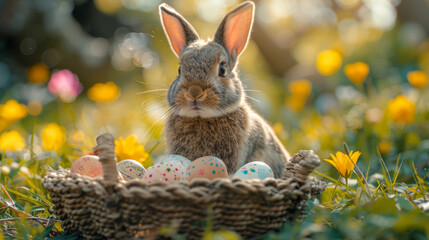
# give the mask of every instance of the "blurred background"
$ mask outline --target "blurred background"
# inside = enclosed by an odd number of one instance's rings
[[[404,159],[401,174],[402,181],[412,178],[412,163],[425,176],[429,160],[429,94],[427,75],[429,71],[429,0],[262,0],[256,2],[256,17],[251,40],[241,59],[238,67],[251,104],[267,119],[290,152],[294,153],[300,149],[313,149],[322,159],[337,151],[343,151],[343,141],[352,149],[363,152],[357,165],[375,172],[380,171],[380,156],[392,171],[398,158]],[[23,153],[24,160],[42,158],[47,154],[58,157],[57,165],[70,166],[70,160],[88,153],[94,145],[97,134],[109,132],[117,138],[133,135],[154,160],[165,151],[162,128],[167,107],[166,100],[167,89],[177,75],[178,61],[170,49],[159,20],[158,11],[159,0],[0,0],[0,149],[7,154]],[[211,38],[226,12],[241,1],[233,0],[176,0],[166,2],[188,19],[203,38]],[[324,163],[320,171],[337,174],[333,168]]]

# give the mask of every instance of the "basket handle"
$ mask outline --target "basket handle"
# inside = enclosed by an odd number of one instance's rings
[[[307,179],[309,175],[314,169],[320,165],[320,160],[318,156],[311,150],[301,150],[293,156],[286,164],[285,170],[282,179],[286,180],[287,179],[293,178],[303,185],[307,182]]]
[[[118,182],[118,178],[117,161],[115,152],[114,139],[111,134],[106,133],[97,137],[96,142],[97,140],[97,145],[93,149],[94,152],[98,152],[99,160],[103,167],[103,175],[105,182],[109,182],[114,184]]]

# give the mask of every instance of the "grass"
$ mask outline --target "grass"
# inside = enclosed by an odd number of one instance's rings
[[[255,239],[303,239],[307,238],[320,239],[428,239],[429,233],[429,214],[421,211],[415,201],[420,198],[427,199],[429,189],[427,175],[419,176],[413,162],[412,180],[408,183],[398,181],[404,161],[401,157],[397,158],[394,171],[389,171],[383,158],[379,154],[379,163],[382,170],[379,178],[368,178],[369,169],[355,168],[347,184],[343,179],[337,179],[316,170],[314,174],[329,183],[327,188],[318,199],[308,202],[307,216],[301,221],[293,223],[287,223],[277,231],[269,233]],[[22,160],[19,154],[13,155],[3,154],[2,165],[10,167],[10,172],[3,170],[0,176],[0,222],[2,233],[0,239],[80,239],[76,233],[64,233],[59,222],[52,213],[52,204],[48,195],[41,185],[41,180],[47,165],[58,168],[64,160],[65,155],[55,156],[49,156],[45,158]],[[207,228],[206,239],[213,239],[217,236],[227,240],[230,235],[236,240],[240,237],[227,231],[212,231]],[[184,236],[174,235],[176,239],[180,239]],[[345,153],[349,148],[345,143]]]

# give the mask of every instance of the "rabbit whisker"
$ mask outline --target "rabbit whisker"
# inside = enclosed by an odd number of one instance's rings
[[[150,90],[136,93],[137,95],[149,93],[156,92],[165,92],[169,90],[167,89],[153,89],[155,90]]]
[[[242,91],[247,92],[262,92],[264,91],[258,90],[250,89],[246,89]]]
[[[175,111],[177,107],[176,106],[172,106],[164,112],[162,116],[150,126],[148,131],[146,135],[146,137],[152,137],[155,132],[155,130],[163,126],[159,124],[159,123],[174,112]]]
[[[254,98],[246,95],[245,97],[255,101],[259,103],[261,102],[261,101]]]
[[[144,105],[149,102],[151,101],[155,101],[160,98],[165,98],[165,95],[161,96],[157,96],[144,100],[141,104],[141,106],[144,110]],[[163,106],[165,106],[164,104]]]

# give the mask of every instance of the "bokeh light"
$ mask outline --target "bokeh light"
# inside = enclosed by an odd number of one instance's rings
[[[70,71],[66,69],[57,72],[53,74],[48,84],[48,88],[51,93],[55,95],[61,100],[65,102],[71,102],[79,95],[83,88],[77,76]]]

